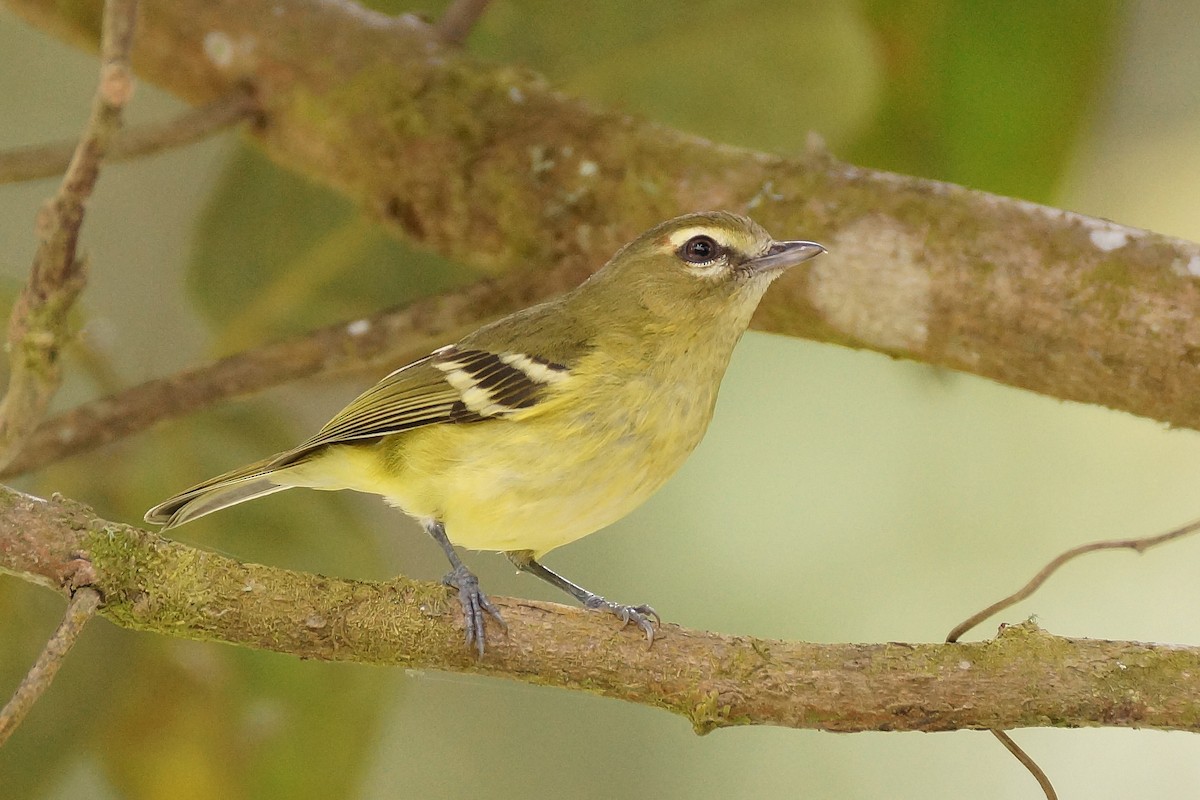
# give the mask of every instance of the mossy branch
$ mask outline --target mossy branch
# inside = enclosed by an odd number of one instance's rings
[[[779,236],[818,239],[832,252],[811,270],[788,278],[769,294],[755,322],[758,329],[863,347],[977,374],[1055,397],[1108,406],[1186,427],[1200,429],[1200,245],[947,184],[848,166],[819,151],[791,159],[727,147],[586,104],[551,90],[541,79],[516,68],[483,65],[440,41],[434,29],[412,17],[388,17],[347,2],[296,1],[282,15],[272,0],[183,0],[147,5],[134,62],[143,75],[196,105],[210,101],[244,82],[262,103],[263,118],[252,134],[278,162],[339,189],[397,235],[495,272],[550,266],[583,275],[634,234],[663,219],[696,208],[746,209]],[[73,42],[94,42],[100,1],[6,0],[17,14]]]
[[[487,656],[480,660],[464,646],[460,610],[442,585],[400,578],[384,583],[345,580],[245,563],[165,539],[145,530],[96,518],[85,506],[60,498],[42,500],[0,486],[0,570],[68,592],[85,582],[103,596],[100,613],[118,625],[162,634],[253,647],[310,658],[481,674],[599,694],[665,709],[688,718],[699,732],[732,725],[773,725],[834,731],[987,729],[1038,726],[1114,726],[1200,731],[1200,648],[1054,637],[1029,623],[1004,629],[994,641],[960,644],[814,644],[722,635],[665,624],[651,648],[639,630],[620,630],[609,617],[561,605],[495,597],[510,627],[506,638],[492,628]]]

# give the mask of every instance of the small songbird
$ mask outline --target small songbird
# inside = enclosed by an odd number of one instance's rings
[[[586,590],[540,564],[543,555],[625,517],[665,483],[702,439],[713,413],[719,387],[733,351],[766,289],[784,270],[825,252],[823,247],[810,241],[775,241],[753,220],[720,211],[685,215],[660,224],[627,245],[583,284],[562,296],[505,317],[390,374],[357,398],[302,445],[201,483],[149,510],[145,520],[172,528],[229,506],[289,488],[348,489],[377,494],[417,519],[445,553],[453,569],[443,582],[456,589],[464,611],[467,644],[485,652],[485,612],[504,626],[503,619],[453,548],[503,551],[516,566],[565,591],[588,608],[604,610],[641,627],[652,641],[657,614],[648,606],[620,605]]]

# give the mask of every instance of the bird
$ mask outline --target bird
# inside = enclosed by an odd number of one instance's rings
[[[566,592],[585,607],[614,614],[624,625],[637,624],[652,644],[660,618],[650,605],[622,605],[589,591],[541,564],[546,553],[614,523],[644,502],[671,477],[700,442],[713,415],[719,387],[734,350],[768,286],[786,270],[825,252],[821,245],[807,240],[776,241],[752,219],[723,211],[689,213],[661,223],[631,241],[579,286],[556,298],[508,315],[391,373],[357,397],[308,440],[290,449],[203,482],[149,509],[144,519],[171,529],[227,507],[290,488],[347,489],[376,494],[415,519],[442,549],[452,568],[442,581],[456,591],[462,606],[467,647],[484,656],[487,615],[507,631],[503,618],[455,549],[502,551],[516,567]]]

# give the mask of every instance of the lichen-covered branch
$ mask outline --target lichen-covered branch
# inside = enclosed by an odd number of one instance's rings
[[[112,0],[104,6],[103,37],[99,83],[87,123],[58,190],[40,209],[37,221],[38,244],[29,278],[10,314],[7,336],[10,370],[9,382],[0,407],[0,467],[12,461],[38,423],[61,381],[60,353],[66,339],[68,314],[85,283],[86,265],[76,252],[86,204],[98,177],[100,165],[121,123],[122,112],[132,93],[133,79],[129,58],[138,6],[136,0]]]
[[[432,28],[412,17],[387,17],[347,2],[296,1],[281,14],[270,0],[181,0],[148,5],[135,62],[141,73],[192,103],[205,103],[243,81],[253,86],[266,115],[254,135],[274,158],[351,196],[372,216],[409,240],[496,272],[559,265],[581,271],[596,266],[632,235],[665,218],[696,208],[747,209],[778,236],[816,238],[832,251],[809,271],[785,279],[768,295],[754,324],[760,329],[864,347],[970,372],[1056,397],[1118,408],[1178,425],[1200,429],[1200,245],[946,184],[847,166],[820,152],[790,159],[723,146],[567,98],[519,68],[484,66],[441,42]],[[18,14],[74,42],[94,40],[97,1],[5,0]]]
[[[42,500],[0,487],[0,570],[51,586],[76,584],[81,563],[104,600],[100,613],[119,625],[162,634],[262,648],[303,657],[476,673],[590,692],[666,709],[689,718],[700,732],[723,726],[761,724],[843,731],[985,729],[1036,726],[1127,726],[1200,731],[1200,648],[1054,637],[1029,624],[1007,628],[993,641],[962,644],[812,644],[720,635],[665,624],[650,648],[639,630],[620,630],[609,617],[554,604],[493,597],[510,625],[507,637],[492,629],[487,656],[480,660],[463,645],[460,612],[444,586],[401,578],[385,583],[351,581],[245,563],[177,543],[141,529],[95,518],[87,508],[60,498]]]

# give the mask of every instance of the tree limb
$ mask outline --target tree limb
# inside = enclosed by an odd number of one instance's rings
[[[493,597],[510,625],[506,639],[492,626],[488,655],[479,661],[463,645],[460,610],[442,585],[399,578],[385,584],[345,580],[245,563],[177,543],[144,530],[96,518],[86,507],[61,498],[42,500],[0,486],[0,570],[53,587],[68,587],[82,557],[90,567],[89,583],[103,595],[102,615],[122,626],[174,636],[236,644],[312,658],[482,674],[590,692],[665,709],[688,718],[699,732],[732,725],[772,725],[841,731],[989,729],[1034,726],[1113,726],[1200,730],[1200,648],[1054,637],[1029,624],[1007,627],[995,641],[960,644],[813,644],[721,635],[665,624],[650,649],[639,630],[618,630],[607,617],[555,604]]]
[[[106,156],[109,162],[118,162],[156,153],[201,140],[252,116],[255,111],[254,99],[240,88],[201,107],[164,122],[149,123],[118,131]],[[67,168],[75,148],[75,142],[61,142],[56,144],[37,145],[0,152],[0,184],[13,183],[62,174]]]
[[[100,594],[91,587],[82,587],[72,595],[62,621],[47,643],[44,649],[11,698],[0,711],[0,747],[4,744],[12,733],[20,724],[33,706],[50,685],[87,622],[91,620],[99,608]]]
[[[11,375],[0,408],[0,467],[12,461],[40,421],[61,380],[60,352],[68,335],[67,317],[86,281],[86,263],[76,252],[87,201],[98,178],[100,165],[114,136],[121,126],[123,111],[133,92],[133,79],[129,58],[138,7],[136,0],[113,0],[104,6],[100,74],[89,117],[57,191],[40,209],[37,221],[38,244],[28,280],[11,311],[6,335]]]
[[[581,272],[595,267],[633,234],[663,219],[696,208],[748,209],[778,236],[804,235],[828,245],[832,252],[810,270],[784,279],[767,297],[754,324],[759,329],[868,348],[980,375],[1052,396],[1117,408],[1178,425],[1200,429],[1200,246],[1185,241],[937,182],[847,166],[820,152],[788,159],[720,145],[584,104],[548,89],[537,77],[511,67],[485,67],[440,42],[434,30],[412,17],[390,18],[346,2],[297,1],[282,15],[271,0],[184,0],[148,5],[135,61],[142,74],[193,103],[206,103],[242,81],[252,85],[266,116],[254,135],[274,158],[343,192],[402,237],[495,272],[555,264]],[[6,0],[17,13],[71,41],[93,41],[96,0],[65,6],[46,0]]]
[[[373,369],[382,374],[464,334],[484,319],[497,317],[566,290],[584,277],[573,270],[558,269],[542,273],[522,272],[490,280],[347,323],[338,324],[275,343],[271,343],[91,401],[44,421],[28,440],[18,457],[0,470],[0,477],[18,475],[147,429],[158,422],[205,408],[224,400],[243,397],[298,378],[335,375],[356,370]]]

